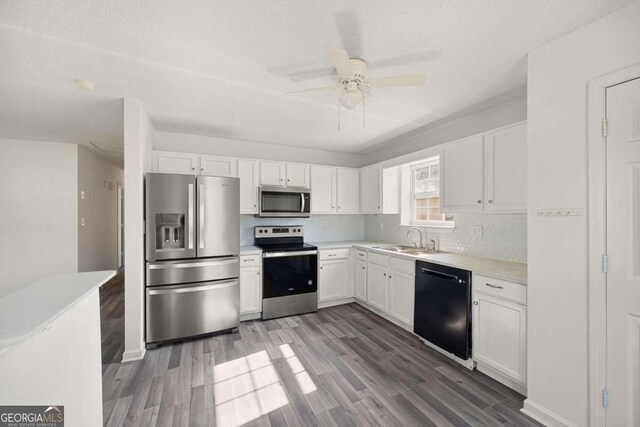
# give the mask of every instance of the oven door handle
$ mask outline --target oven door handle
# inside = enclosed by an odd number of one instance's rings
[[[314,251],[304,251],[282,252],[267,252],[263,254],[263,257],[266,258],[288,257],[295,256],[300,256],[317,255],[317,250],[312,250]]]

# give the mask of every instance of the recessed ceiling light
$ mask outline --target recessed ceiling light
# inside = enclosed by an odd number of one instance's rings
[[[95,83],[92,80],[88,79],[78,79],[74,82],[81,88],[88,91],[92,91],[95,87]]]

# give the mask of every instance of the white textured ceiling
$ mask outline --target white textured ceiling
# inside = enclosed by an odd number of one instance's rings
[[[158,130],[269,142],[358,153],[487,99],[511,92],[526,84],[526,54],[530,50],[617,9],[631,0],[484,0],[349,1],[277,0],[253,1],[229,0],[100,0],[14,1],[0,0],[0,137],[8,137],[88,143],[121,143],[122,122],[120,97],[131,96],[142,100]],[[342,130],[337,130],[338,109],[334,93],[292,97],[285,92],[333,83],[325,52],[327,48],[341,48],[368,62],[370,77],[423,72],[427,74],[427,85],[417,88],[378,88],[367,93],[367,125],[363,130],[361,113],[342,110]],[[97,88],[92,92],[83,92],[72,83],[78,78],[93,78]]]

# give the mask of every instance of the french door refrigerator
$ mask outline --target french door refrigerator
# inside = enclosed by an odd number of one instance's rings
[[[237,328],[239,324],[239,278],[239,178],[153,173],[147,173],[145,183],[146,284],[146,340],[148,349],[154,347],[160,342]]]

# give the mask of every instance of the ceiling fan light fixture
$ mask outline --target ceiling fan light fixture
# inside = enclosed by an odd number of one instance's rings
[[[346,89],[343,93],[340,98],[340,102],[342,106],[348,109],[354,110],[355,109],[362,104],[364,97],[360,89],[357,88],[353,89]]]

